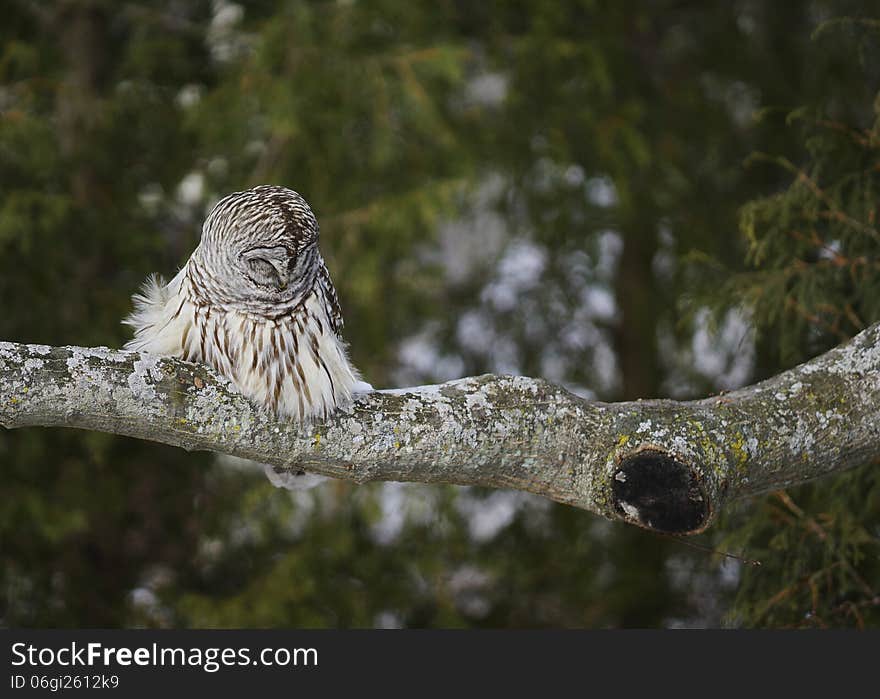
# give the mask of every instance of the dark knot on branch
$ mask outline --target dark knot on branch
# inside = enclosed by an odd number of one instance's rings
[[[709,522],[711,511],[708,499],[695,469],[683,463],[669,453],[652,448],[643,448],[624,457],[619,464],[612,481],[613,502],[617,510],[625,519],[646,528],[661,532],[678,534],[695,533],[702,530]]]

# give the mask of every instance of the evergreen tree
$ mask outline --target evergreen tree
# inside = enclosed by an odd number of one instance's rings
[[[845,54],[838,57],[842,80],[830,85],[823,97],[786,115],[802,146],[791,153],[756,153],[756,166],[777,168],[791,180],[785,189],[747,203],[741,211],[741,229],[747,240],[751,270],[732,276],[721,299],[745,299],[764,341],[765,351],[784,365],[792,365],[840,343],[880,319],[880,94],[880,21],[863,18],[848,18],[824,22],[816,29],[814,52],[832,54],[847,46]],[[777,492],[726,521],[724,545],[746,548],[765,563],[760,570],[746,570],[732,615],[735,621],[751,625],[815,626],[875,626],[880,620],[880,483],[875,462],[853,472],[785,492]]]

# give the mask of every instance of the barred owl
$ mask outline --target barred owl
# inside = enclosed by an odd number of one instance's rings
[[[168,283],[156,275],[148,279],[139,295],[134,296],[135,311],[122,322],[134,327],[134,337],[124,348],[207,363],[233,382],[242,394],[280,416],[300,421],[326,416],[350,402],[354,392],[365,389],[349,360],[340,334],[343,322],[335,290],[318,248],[319,227],[311,208],[298,193],[280,186],[264,185],[230,194],[218,202],[204,222],[200,243],[178,274]]]

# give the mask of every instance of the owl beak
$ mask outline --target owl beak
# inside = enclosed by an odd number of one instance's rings
[[[271,259],[270,262],[275,269],[278,279],[278,289],[281,291],[285,291],[289,284],[289,271],[286,263],[279,260]]]

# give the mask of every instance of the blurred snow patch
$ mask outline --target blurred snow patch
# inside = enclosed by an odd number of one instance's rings
[[[228,30],[241,21],[244,15],[244,10],[242,6],[235,3],[228,2],[228,0],[215,0],[213,3],[213,10],[214,14],[211,21],[211,28],[215,30]]]
[[[572,164],[565,169],[563,173],[563,179],[569,187],[574,188],[582,186],[586,178],[586,174],[584,170],[580,165]]]
[[[406,525],[424,525],[430,522],[436,513],[436,490],[420,484],[395,482],[386,482],[381,485],[378,497],[380,516],[371,528],[371,533],[375,541],[382,545],[388,545],[397,540]]]
[[[535,287],[539,282],[547,262],[547,254],[545,249],[528,240],[521,239],[514,242],[508,247],[498,265],[496,272],[496,278],[483,289],[481,299],[500,311],[512,311],[518,304],[518,295]]]
[[[697,316],[696,327],[692,340],[693,362],[695,369],[707,377],[713,378],[715,386],[722,390],[730,390],[744,385],[752,373],[755,352],[752,327],[746,315],[738,309],[732,309],[725,315],[718,328],[713,331],[709,324],[709,311],[700,311]]]
[[[613,388],[617,386],[620,380],[619,372],[616,354],[608,341],[604,341],[596,344],[593,348],[593,371],[596,383],[596,387],[604,392],[611,392]]]
[[[840,254],[841,248],[841,243],[839,240],[835,239],[824,245],[819,251],[818,255],[820,259],[829,260],[833,260]]]
[[[399,629],[403,628],[403,621],[400,616],[396,612],[389,610],[385,610],[378,613],[374,618],[373,627],[379,629]]]
[[[427,262],[436,260],[442,267],[449,283],[453,285],[463,284],[478,274],[482,275],[500,253],[508,237],[505,221],[496,208],[499,199],[507,189],[507,182],[501,174],[494,173],[485,177],[471,198],[466,212],[459,218],[442,224],[438,231],[438,249],[426,251]]]
[[[138,194],[138,200],[143,209],[150,215],[155,215],[158,213],[164,197],[164,191],[160,184],[156,183],[151,183],[144,186]]]
[[[442,382],[461,377],[464,370],[464,364],[460,356],[449,354],[441,354],[435,328],[429,326],[419,333],[404,339],[397,350],[399,366],[394,375],[395,381],[402,385],[427,381]]]
[[[705,392],[707,383],[710,389],[726,391],[741,387],[748,382],[754,370],[755,354],[754,331],[747,312],[742,309],[730,309],[717,323],[713,323],[709,309],[702,309],[695,314],[690,342],[681,342],[671,328],[661,326],[658,330],[659,355],[667,368],[667,377],[664,383],[664,392],[672,397],[687,398]]]
[[[183,86],[178,92],[175,99],[178,106],[184,109],[188,109],[194,106],[201,100],[203,89],[200,85],[190,83]]]
[[[617,307],[613,294],[606,288],[596,285],[592,285],[584,288],[582,295],[583,301],[589,311],[591,316],[603,320],[610,320],[614,319],[617,313]]]
[[[247,37],[237,28],[244,16],[244,9],[242,5],[224,0],[213,0],[213,14],[207,34],[206,41],[212,56],[217,62],[223,62],[231,60],[242,53],[247,45]]]
[[[483,309],[475,309],[467,311],[459,318],[456,329],[456,337],[462,348],[468,351],[481,354],[487,354],[491,351],[495,338],[492,326],[492,320]]]
[[[182,179],[177,188],[177,198],[180,203],[186,206],[193,207],[197,205],[203,199],[205,191],[205,179],[203,173],[194,171],[189,173]]]
[[[483,618],[488,614],[491,608],[491,604],[484,593],[491,583],[491,577],[476,566],[464,565],[453,572],[448,584],[449,589],[453,596],[457,608],[465,615],[476,618]]]
[[[598,233],[598,239],[599,259],[597,263],[597,272],[606,274],[610,280],[616,267],[623,249],[623,241],[619,232],[612,230],[604,230]]]
[[[484,543],[493,539],[505,528],[511,524],[519,511],[524,505],[536,497],[523,492],[502,490],[492,492],[487,497],[478,497],[469,489],[462,489],[455,501],[455,506],[459,513],[466,519],[471,538],[478,543]]]
[[[162,603],[160,596],[157,592],[172,584],[174,579],[173,571],[162,566],[155,566],[147,569],[137,587],[131,590],[128,595],[128,603],[138,616],[142,616],[149,620],[150,625],[167,628],[173,624],[173,615],[170,609]]]
[[[618,196],[613,182],[608,176],[591,177],[586,183],[586,196],[589,202],[595,206],[605,208],[613,206],[618,202]]]
[[[498,72],[484,72],[474,77],[465,87],[465,100],[467,104],[484,107],[492,107],[500,105],[506,98],[508,91],[508,77]]]

